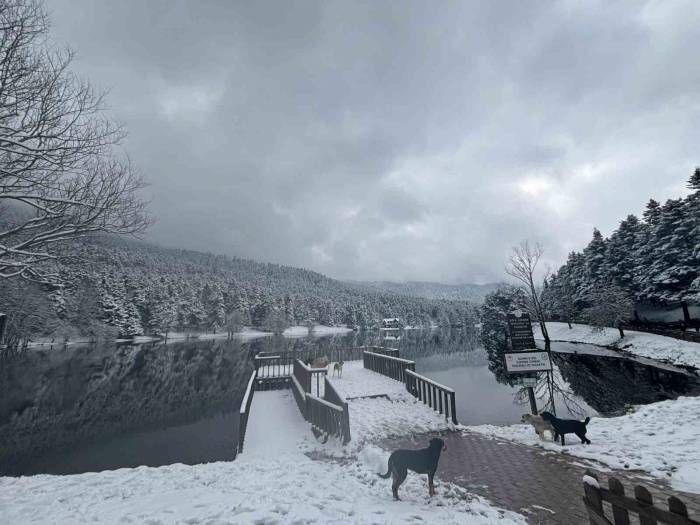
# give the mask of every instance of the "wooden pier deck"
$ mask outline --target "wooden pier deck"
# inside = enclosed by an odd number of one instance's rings
[[[256,370],[251,376],[241,409],[239,452],[244,451],[244,444],[254,439],[265,439],[265,432],[259,431],[260,417],[251,415],[260,410],[253,400],[262,391],[277,391],[273,395],[287,396],[292,395],[297,407],[295,417],[302,416],[311,425],[311,429],[325,440],[331,437],[338,438],[343,445],[353,447],[394,436],[452,429],[456,423],[454,393],[451,389],[415,373],[415,362],[398,357],[398,350],[372,347],[349,350],[349,357],[362,357],[362,360],[345,360],[341,375],[334,374],[334,363],[323,369],[309,368],[296,354],[269,354],[256,356]]]

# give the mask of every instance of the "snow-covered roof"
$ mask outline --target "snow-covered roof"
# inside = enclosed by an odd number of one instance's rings
[[[401,320],[398,318],[385,318],[384,317],[383,322],[397,322]]]

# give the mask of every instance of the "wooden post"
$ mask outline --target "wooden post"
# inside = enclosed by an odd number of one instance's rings
[[[2,346],[3,342],[3,337],[5,330],[7,318],[6,314],[0,313],[0,346]]]
[[[594,486],[588,483],[584,482],[584,503],[590,519],[591,524],[601,523],[596,518],[604,517],[603,505],[599,487]],[[587,470],[586,475],[592,478],[597,482],[599,480],[593,471]]]
[[[629,513],[625,508],[612,503],[612,509],[615,525],[630,525]],[[622,484],[617,478],[611,477],[608,482],[609,484],[609,489],[612,494],[622,497],[624,497],[625,493],[624,487]]]
[[[683,310],[684,321],[687,325],[691,322],[691,318],[689,313],[688,306],[686,301],[681,301],[681,305]]]
[[[343,405],[342,420],[342,427],[343,443],[346,444],[351,440],[350,433],[349,410],[348,404],[346,401]]]
[[[644,508],[649,508],[653,507],[653,499],[651,494],[645,487],[637,485],[634,489],[635,498],[638,503]],[[657,525],[657,521],[650,517],[639,514],[640,525]]]
[[[680,516],[684,518],[688,518],[688,514],[686,506],[681,500],[674,496],[668,497],[668,509],[672,514]]]
[[[455,411],[456,405],[455,392],[450,392],[450,408],[452,421],[456,426],[458,423],[456,416],[456,409]]]

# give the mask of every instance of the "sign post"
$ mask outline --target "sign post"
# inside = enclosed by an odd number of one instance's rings
[[[0,348],[2,347],[3,343],[3,339],[6,323],[7,318],[6,314],[0,313]]]
[[[504,359],[506,371],[511,374],[529,374],[533,372],[551,371],[552,367],[549,352],[539,350],[536,346],[530,318],[528,314],[519,310],[507,314],[507,320],[511,344],[511,351],[505,353]],[[528,392],[531,410],[534,415],[538,413],[534,391],[532,377],[523,382]]]

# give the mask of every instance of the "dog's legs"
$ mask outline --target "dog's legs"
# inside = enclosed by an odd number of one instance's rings
[[[434,472],[429,472],[428,474],[429,490],[429,494],[431,497],[435,495],[434,486]]]
[[[564,446],[565,446],[565,434],[561,434],[561,445]]]
[[[395,470],[396,469],[392,470],[392,479],[393,477],[392,489],[393,495],[395,500],[400,500],[398,494],[398,490],[400,486],[407,477],[407,470],[408,469],[404,468],[399,471]]]
[[[588,444],[592,443],[587,439],[585,431],[581,433],[577,433],[577,435],[581,440],[582,444]]]

